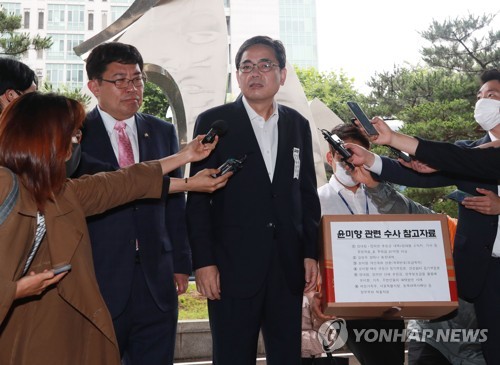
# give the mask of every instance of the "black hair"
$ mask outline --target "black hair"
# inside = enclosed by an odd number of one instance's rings
[[[108,65],[113,62],[117,62],[123,64],[137,64],[142,72],[143,70],[143,59],[136,47],[118,42],[108,42],[95,47],[89,55],[86,61],[86,67],[87,75],[89,80],[102,78],[103,73],[105,72]]]
[[[358,142],[363,148],[370,149],[370,142],[368,138],[364,133],[360,131],[360,129],[352,125],[348,124],[339,124],[331,130],[331,134],[336,134],[340,139],[344,140],[349,139]]]
[[[491,69],[483,72],[480,77],[482,84],[494,80],[500,81],[500,71],[497,69]]]
[[[235,58],[235,62],[236,68],[239,68],[242,56],[245,51],[252,46],[257,45],[264,45],[269,47],[273,49],[279,65],[280,69],[284,68],[286,64],[286,52],[284,46],[282,42],[278,40],[274,40],[267,36],[255,36],[245,41],[240,47],[237,53]]]
[[[6,91],[10,89],[22,92],[30,87],[33,83],[38,84],[38,80],[33,70],[23,63],[10,58],[0,57],[0,95],[3,95]]]

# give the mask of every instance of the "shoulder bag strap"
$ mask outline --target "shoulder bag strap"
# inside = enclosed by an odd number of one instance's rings
[[[11,174],[13,178],[13,185],[11,190],[4,201],[0,205],[0,226],[5,221],[11,212],[17,200],[19,194],[19,190],[18,181],[16,176],[11,170],[7,169]]]

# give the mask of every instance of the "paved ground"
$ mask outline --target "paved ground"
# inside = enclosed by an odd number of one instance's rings
[[[338,356],[344,357],[348,357],[349,359],[349,365],[360,365],[358,361],[356,359],[352,354],[353,353],[348,353],[344,354],[338,354]],[[213,363],[210,361],[201,361],[197,362],[180,362],[174,364],[183,365],[210,365]],[[258,358],[257,361],[257,365],[266,365],[266,363],[265,358]],[[405,364],[407,363],[407,359],[405,357]],[[406,353],[407,355],[407,350]]]

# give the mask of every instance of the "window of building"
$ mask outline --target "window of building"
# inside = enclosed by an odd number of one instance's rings
[[[67,28],[69,30],[84,30],[84,6],[82,5],[68,5],[67,8],[67,19],[68,17]]]
[[[101,24],[102,22],[102,27],[103,29],[107,27],[107,12],[104,12],[103,10],[102,15],[102,19]]]
[[[74,48],[83,42],[84,38],[83,34],[48,34],[52,39],[53,43],[51,47],[47,52],[47,59],[52,60],[79,60],[80,58],[74,53]]]
[[[19,3],[6,2],[2,2],[0,5],[1,8],[6,14],[20,16],[21,14],[21,4]]]
[[[55,90],[64,84],[64,64],[51,64],[49,62],[46,66],[46,80],[52,85]]]
[[[65,18],[65,5],[55,4],[48,4],[48,22],[47,30],[62,30],[66,29]]]
[[[49,50],[47,50],[47,59],[52,60],[61,60],[65,59],[65,52],[64,48],[65,42],[65,35],[63,34],[49,34],[47,35],[51,37],[53,43]]]
[[[44,29],[44,12],[40,10],[39,9],[38,16],[38,29]]]
[[[82,88],[83,84],[83,65],[81,64],[67,64],[66,67],[66,80],[65,78],[66,83],[71,89],[78,88]]]
[[[127,6],[111,6],[111,22],[113,22],[117,20],[128,8]]]
[[[69,34],[67,35],[66,44],[66,59],[72,59],[79,60],[80,58],[76,54],[74,51],[74,48],[82,43],[84,39],[83,35],[79,34]]]
[[[94,14],[92,13],[88,13],[88,30],[94,30]]]
[[[30,14],[29,10],[25,10],[24,13],[24,17],[23,26],[25,29],[29,29],[30,25]]]

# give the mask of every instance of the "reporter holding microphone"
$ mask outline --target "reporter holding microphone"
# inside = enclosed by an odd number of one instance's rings
[[[500,316],[497,311],[500,304],[500,236],[498,213],[498,199],[500,171],[500,151],[497,147],[499,142],[493,134],[489,134],[493,142],[487,143],[475,148],[462,147],[454,144],[426,140],[405,135],[391,130],[381,118],[373,118],[372,123],[380,135],[372,140],[377,144],[386,144],[409,153],[414,157],[410,164],[400,163],[419,172],[434,172],[439,169],[438,173],[431,176],[420,176],[421,180],[434,180],[444,176],[460,189],[471,192],[475,190],[482,195],[466,198],[459,206],[459,217],[455,241],[454,260],[459,296],[474,304],[479,329],[486,329],[488,338],[481,345],[487,364],[500,364],[500,350],[497,345],[500,340]],[[500,80],[496,79],[484,84],[479,91],[475,114],[476,121],[486,130],[490,131],[500,125]],[[377,157],[370,152],[352,144],[345,145],[354,155],[349,161],[356,165],[364,165],[372,171],[377,171]],[[401,173],[397,176],[395,171],[382,173],[384,179],[390,174],[403,181],[401,167]],[[480,208],[480,204],[490,201],[490,205],[485,208]],[[470,188],[465,190],[462,186]],[[384,164],[384,168],[390,164]]]
[[[72,158],[72,139],[78,138],[85,115],[84,109],[77,101],[52,94],[43,95],[36,92],[20,96],[5,109],[0,118],[0,331],[0,364],[28,365],[45,363],[109,365],[120,365],[120,355],[111,317],[99,290],[95,275],[88,230],[85,217],[101,213],[109,209],[136,199],[159,198],[163,190],[171,192],[190,190],[205,192],[212,192],[224,186],[231,174],[216,178],[211,176],[217,169],[202,170],[187,181],[180,179],[168,182],[168,188],[163,187],[163,175],[189,162],[202,160],[210,154],[217,142],[205,145],[200,142],[203,136],[198,136],[178,153],[159,160],[135,164],[117,171],[84,176],[78,179],[66,179],[66,162]],[[71,271],[55,275],[53,268],[71,263]]]

